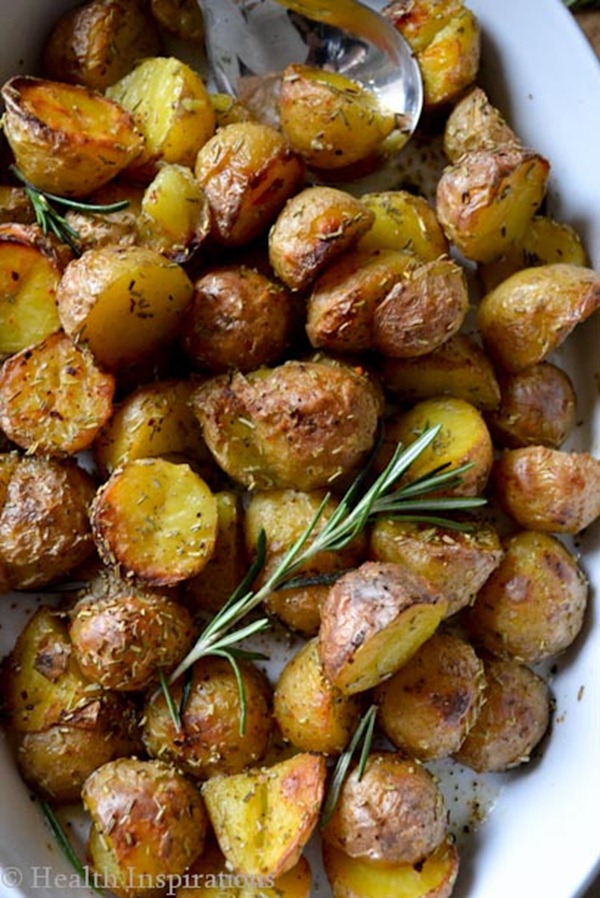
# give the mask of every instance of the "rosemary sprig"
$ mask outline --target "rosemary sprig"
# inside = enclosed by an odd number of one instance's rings
[[[339,756],[334,769],[329,787],[323,806],[320,823],[321,829],[325,827],[329,821],[338,802],[342,787],[352,760],[362,741],[362,745],[357,768],[357,775],[358,781],[362,778],[372,743],[377,710],[377,705],[371,705],[359,722],[347,749]]]
[[[66,858],[79,876],[81,877],[83,884],[89,887],[99,895],[105,896],[105,893],[91,882],[89,878],[89,869],[83,864],[73,848],[59,820],[50,805],[45,800],[41,799],[39,801],[42,812],[58,844]]]
[[[10,165],[10,172],[23,184],[26,194],[32,206],[37,223],[45,235],[51,232],[62,242],[66,243],[76,256],[81,254],[79,244],[80,236],[77,230],[70,225],[61,213],[61,209],[71,209],[87,213],[109,213],[119,211],[128,206],[128,200],[123,200],[108,204],[94,204],[56,195],[39,189],[29,182],[15,165]]]
[[[250,572],[238,589],[202,632],[194,646],[171,675],[170,682],[174,681],[201,657],[232,648],[242,640],[263,630],[270,625],[267,617],[235,629],[247,614],[261,604],[266,597],[288,580],[309,560],[322,551],[336,551],[345,547],[363,531],[369,522],[381,514],[397,516],[414,512],[416,501],[420,518],[429,511],[436,513],[440,507],[466,509],[481,506],[486,500],[478,498],[443,499],[433,496],[426,500],[425,494],[460,481],[465,466],[448,473],[437,470],[413,483],[396,488],[399,478],[435,439],[441,429],[439,425],[425,430],[422,435],[407,447],[398,445],[388,465],[362,493],[353,484],[320,530],[315,529],[322,519],[330,497],[326,495],[312,520],[259,589],[249,588],[256,573]],[[362,491],[364,480],[359,478]],[[264,553],[264,544],[258,551]]]
[[[183,728],[181,713],[181,708],[178,708],[170,689],[168,681],[163,669],[159,669],[158,674],[160,687],[171,718],[177,732],[182,732]]]

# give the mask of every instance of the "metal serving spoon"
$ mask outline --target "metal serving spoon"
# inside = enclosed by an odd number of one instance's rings
[[[208,61],[218,90],[246,98],[254,90],[276,80],[285,67],[292,62],[316,66],[340,73],[374,92],[383,106],[396,113],[399,129],[408,139],[416,127],[422,109],[423,91],[420,70],[408,44],[392,24],[377,12],[357,0],[197,0],[204,15]]]

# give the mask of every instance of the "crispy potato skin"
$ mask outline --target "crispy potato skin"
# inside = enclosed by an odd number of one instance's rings
[[[505,450],[495,464],[493,478],[497,498],[507,513],[523,527],[534,530],[561,533],[578,533],[600,516],[600,461],[588,453],[567,452],[542,446],[530,446],[521,449]]]
[[[398,752],[371,752],[360,780],[356,768],[348,775],[341,789],[338,802],[329,821],[322,831],[324,841],[343,851],[351,857],[391,863],[417,863],[423,860],[443,842],[447,832],[446,810],[443,798],[431,774],[415,760]]]
[[[216,377],[199,386],[192,397],[192,406],[201,423],[206,443],[219,465],[238,482],[255,489],[291,488],[308,491],[328,486],[337,478],[352,469],[372,446],[381,409],[379,396],[366,379],[347,366],[335,367],[324,363],[291,361],[272,369],[260,369],[245,376],[239,373]]]
[[[456,162],[463,154],[482,149],[490,149],[507,144],[519,145],[520,141],[508,125],[497,108],[492,105],[484,90],[480,87],[474,87],[455,104],[446,121],[444,132],[444,150],[451,164]]]
[[[484,659],[485,680],[485,701],[473,726],[454,758],[478,772],[501,772],[526,763],[546,732],[550,721],[550,694],[546,682],[526,666],[513,659]]]

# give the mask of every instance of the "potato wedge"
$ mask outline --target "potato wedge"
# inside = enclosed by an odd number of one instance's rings
[[[259,768],[232,776],[215,776],[202,786],[202,794],[221,849],[232,869],[236,872],[251,876],[279,876],[295,866],[307,841],[316,827],[324,790],[326,770],[324,757],[314,754],[301,753],[267,768]]]
[[[458,875],[459,857],[457,847],[449,840],[439,847],[421,863],[414,865],[410,864],[382,865],[373,863],[361,858],[353,858],[326,842],[323,846],[323,861],[327,877],[331,886],[333,898],[388,898],[392,895],[404,898],[450,898]]]
[[[83,197],[113,179],[140,155],[144,145],[144,139],[138,130],[131,115],[121,105],[83,87],[26,76],[16,76],[5,83],[1,91],[5,106],[3,129],[21,173],[39,189],[60,195]]]
[[[183,269],[154,250],[143,247],[123,247],[107,246],[88,251],[68,265],[59,284],[57,298],[60,320],[65,331],[72,337],[87,344],[98,361],[108,369],[118,368],[140,360],[175,337],[182,322],[182,316],[192,297],[192,283]]]
[[[387,191],[364,194],[360,197],[361,201],[374,212],[375,218],[373,225],[360,240],[357,248],[362,251],[382,250],[387,249],[413,253],[423,261],[431,261],[448,252],[448,242],[443,232],[432,207],[424,197],[404,190]]]
[[[99,553],[108,565],[119,567],[129,576],[134,575],[154,586],[171,586],[199,573],[206,564],[213,551],[217,532],[217,502],[207,484],[184,463],[178,464],[159,458],[133,460],[118,468],[96,493],[91,510],[92,531]]]
[[[26,347],[39,342],[52,333],[60,329],[56,300],[56,291],[63,270],[52,242],[44,236],[38,226],[11,224],[0,224],[0,359],[18,352]]]
[[[215,113],[203,80],[200,75],[189,66],[175,57],[154,56],[142,60],[125,76],[107,88],[106,95],[130,112],[144,139],[143,150],[130,167],[130,173],[144,182],[156,175],[159,163],[173,163],[193,167],[198,152],[215,132]]]
[[[88,348],[78,346],[63,331],[57,331],[38,343],[8,358],[0,367],[0,425],[4,431],[17,445],[31,453],[53,456],[74,455],[90,446],[112,413],[115,384],[114,377],[100,368]]]
[[[380,562],[365,562],[356,570],[343,575],[330,590],[322,610],[322,619],[318,637],[318,650],[323,672],[335,687],[345,694],[361,692],[376,686],[403,665],[432,634],[446,613],[448,600],[422,577],[397,564]]]
[[[512,275],[484,297],[478,308],[476,318],[487,352],[495,363],[508,371],[515,372],[542,361],[563,342],[576,326],[600,307],[600,274],[587,267],[561,263],[555,263],[525,269]]]

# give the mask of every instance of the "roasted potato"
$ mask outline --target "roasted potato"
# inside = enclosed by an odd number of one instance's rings
[[[176,463],[160,458],[144,458],[128,462],[116,469],[95,495],[91,510],[91,520],[94,539],[100,555],[107,565],[121,569],[126,576],[136,576],[152,586],[171,586],[200,573],[213,552],[217,530],[217,507],[216,498],[204,480],[185,463]]]
[[[117,898],[134,898],[141,893],[151,895],[163,894],[168,877],[182,875],[203,850],[208,822],[201,796],[195,785],[174,768],[160,761],[123,758],[108,763],[96,770],[85,782],[82,794],[84,805],[93,820],[87,846],[93,869],[104,882],[109,882]]]
[[[384,140],[395,129],[395,114],[382,106],[374,93],[342,74],[306,65],[291,64],[283,71],[278,105],[281,128],[293,148],[300,153],[310,167],[327,170],[342,168],[375,155],[380,151]]]
[[[128,169],[131,175],[145,182],[156,175],[159,163],[173,163],[193,167],[198,152],[215,132],[215,113],[203,80],[200,75],[189,66],[175,57],[152,56],[142,60],[127,74],[107,88],[106,95],[130,112],[144,139],[143,150]]]
[[[176,728],[162,692],[155,692],[146,703],[144,709],[143,742],[149,755],[171,762],[194,779],[206,780],[218,774],[232,775],[241,773],[245,768],[260,761],[267,749],[272,729],[271,690],[266,676],[251,661],[238,660],[239,675],[245,694],[246,709],[243,713],[240,695],[240,686],[235,672],[227,659],[208,655],[197,661],[191,670],[191,679],[181,715],[181,731]],[[181,706],[184,686],[180,680],[171,685],[170,689],[177,706]]]
[[[456,103],[446,120],[444,131],[444,150],[450,162],[455,163],[466,153],[482,149],[491,150],[503,145],[520,145],[519,139],[509,126],[500,112],[490,101],[484,90],[477,86],[472,89]]]
[[[448,839],[419,864],[377,864],[361,858],[353,858],[331,845],[323,843],[323,861],[326,874],[332,890],[333,898],[385,898],[391,895],[407,898],[449,898],[454,888],[459,868],[458,850],[452,840]]]
[[[91,0],[68,11],[58,20],[52,29],[44,47],[42,65],[45,76],[59,81],[82,85],[93,90],[102,91],[128,73],[140,59],[157,55],[161,47],[160,35],[153,20],[138,0]]]
[[[324,789],[326,770],[323,756],[307,753],[299,753],[268,768],[258,768],[232,776],[216,775],[203,785],[202,792],[219,845],[232,871],[249,876],[279,876],[292,869],[297,863],[303,849],[317,825]]]
[[[375,699],[378,704],[378,721],[384,733],[393,745],[421,761],[429,761],[449,756],[459,748],[476,719],[483,702],[485,677],[482,663],[469,643],[453,635],[439,632],[432,635],[395,675],[376,688]]]
[[[61,328],[56,303],[56,291],[62,272],[59,256],[53,244],[36,225],[0,224],[0,359],[39,342]]]
[[[550,719],[550,691],[545,681],[525,665],[513,659],[484,658],[485,684],[485,701],[469,733],[453,758],[478,772],[501,772],[528,762],[532,752],[547,731]]]
[[[63,328],[73,339],[86,343],[100,364],[111,370],[139,361],[174,338],[181,326],[183,314],[192,298],[193,288],[191,280],[180,266],[168,260],[161,254],[146,247],[120,247],[111,245],[87,251],[68,265],[58,286],[57,297],[59,315]]]
[[[345,191],[325,186],[306,187],[288,201],[269,232],[269,259],[275,273],[292,290],[304,290],[328,264],[348,250],[368,231],[375,219],[374,211]]]
[[[275,362],[281,357],[291,337],[294,320],[294,310],[291,296],[282,285],[258,271],[243,265],[227,265],[207,271],[194,282],[194,292],[187,318],[182,343],[184,350],[194,366],[218,374],[234,369],[244,372],[249,372],[263,365]]]
[[[197,388],[192,398],[192,406],[201,423],[206,444],[222,469],[234,479],[253,489],[291,488],[307,491],[326,487],[355,467],[373,445],[382,399],[367,378],[348,366],[333,366],[318,362],[290,361],[272,369],[259,369],[246,375],[239,373],[214,377]]]
[[[0,184],[0,225],[8,224],[13,225],[17,224],[30,225],[35,223],[35,214],[24,187],[20,187],[4,184]]]
[[[202,14],[196,0],[150,0],[150,10],[160,26],[169,33],[182,40],[200,43],[204,36],[204,24]]]
[[[546,446],[553,449],[559,449],[576,425],[576,395],[571,379],[565,371],[548,362],[540,362],[514,373],[499,373],[500,405],[486,415],[486,420],[496,446],[513,449],[533,445]]]
[[[199,424],[189,405],[194,386],[190,380],[171,379],[143,385],[127,395],[116,407],[112,416],[98,436],[93,446],[94,458],[103,477],[109,476],[118,466],[136,459],[160,456],[181,455],[193,460],[201,469],[208,468],[211,457],[205,445]]]
[[[237,97],[224,93],[215,93],[211,92],[211,101],[215,110],[217,129],[230,124],[236,124],[242,122],[256,120],[253,114]]]
[[[86,198],[86,202],[100,206],[110,206],[116,203],[127,203],[126,207],[112,211],[84,211],[73,209],[66,210],[65,219],[78,235],[77,245],[81,253],[89,249],[95,249],[108,245],[131,246],[140,244],[139,223],[144,186],[117,179],[96,190]]]
[[[393,250],[413,253],[424,262],[431,261],[448,253],[448,242],[438,222],[433,208],[424,197],[404,190],[393,190],[363,194],[360,198],[362,203],[374,212],[375,218],[372,226],[360,240],[357,248],[362,251],[385,250]]]
[[[402,402],[414,402],[446,395],[469,402],[482,411],[494,410],[500,403],[500,389],[496,373],[488,357],[479,344],[472,337],[458,332],[430,353],[408,358],[384,358],[378,368],[384,387]]]
[[[423,578],[398,564],[379,562],[365,562],[359,568],[344,575],[332,586],[322,609],[322,618],[318,636],[318,650],[323,672],[333,685],[345,694],[351,694],[372,688],[398,670],[434,632],[447,611],[448,603],[446,598]]]
[[[323,840],[351,857],[394,864],[401,863],[415,864],[421,862],[444,841],[447,834],[447,813],[443,797],[432,775],[417,761],[399,752],[379,751],[370,753],[361,777],[355,767],[344,780],[337,803],[329,820],[322,830]]]
[[[341,753],[351,738],[359,719],[361,708],[360,700],[355,696],[343,694],[325,677],[319,657],[316,639],[311,639],[292,655],[279,675],[274,693],[274,715],[283,737],[300,750],[318,752],[328,755],[337,755]]]
[[[70,611],[70,636],[75,656],[82,670],[90,680],[114,691],[131,691],[142,690],[156,681],[160,670],[174,668],[191,646],[195,632],[191,617],[187,610],[168,595],[134,586],[115,577],[107,577],[104,590],[100,595],[85,593]]]
[[[260,588],[275,571],[292,545],[312,523],[326,497],[323,491],[302,492],[297,490],[273,490],[255,491],[246,502],[244,518],[244,536],[248,558],[254,560],[261,530],[266,536],[266,552],[265,561],[254,583],[254,589]],[[334,552],[316,552],[310,560],[296,570],[295,577],[306,578],[307,583],[274,590],[264,600],[265,607],[290,628],[308,637],[317,634],[321,618],[321,610],[330,586],[318,582],[319,578],[330,576],[355,566],[364,560],[366,548],[365,537],[358,536],[347,546]],[[320,521],[305,544],[307,549],[339,506],[338,500],[330,496],[321,512]]]
[[[5,107],[3,130],[12,150],[18,167],[24,176],[39,189],[63,196],[83,197],[112,180],[138,157],[144,147],[144,140],[128,111],[108,98],[82,87],[26,76],[16,76],[4,84],[1,94]]]
[[[563,342],[576,326],[600,307],[600,274],[585,266],[554,263],[525,269],[512,275],[484,297],[477,310],[476,321],[488,354],[499,367],[515,372],[542,361]]]
[[[273,128],[253,121],[245,121],[224,126],[205,144],[197,155],[194,168],[195,174],[208,199],[212,216],[212,237],[220,244],[234,247],[246,244],[266,231],[278,214],[286,201],[303,183],[304,167],[301,159],[280,133]]]
[[[585,576],[573,555],[555,538],[548,534],[525,530],[515,534],[505,540],[503,560],[480,590],[476,600],[467,617],[469,633],[476,642],[495,655],[513,657],[521,661],[533,664],[564,651],[575,639],[582,627],[588,601],[589,587]]]
[[[90,528],[89,511],[95,488],[94,481],[75,461],[37,457],[20,458],[11,454],[1,454],[0,459],[0,559],[5,589],[33,589],[48,585],[66,577],[93,553],[94,547]]]
[[[115,388],[114,377],[100,368],[87,346],[78,347],[63,331],[57,331],[39,342],[6,359],[0,369],[0,426],[13,442],[30,453],[52,456],[74,455],[90,446],[112,413]]]
[[[600,461],[588,453],[570,452],[552,449],[542,446],[531,446],[520,449],[505,450],[496,463],[494,470],[494,482],[498,501],[507,513],[524,528],[561,533],[579,533],[600,516]]]
[[[403,565],[423,577],[443,593],[448,602],[447,616],[452,615],[473,602],[478,591],[501,562],[503,551],[498,533],[492,525],[484,522],[472,523],[470,528],[462,531],[439,525],[390,519],[381,516],[373,525],[370,535],[370,556],[375,560]]]
[[[489,262],[499,257],[506,249],[523,235],[532,217],[540,206],[545,195],[550,166],[545,158],[531,150],[512,145],[506,145],[491,149],[474,150],[464,155],[455,163],[447,167],[438,183],[436,193],[436,214],[448,240],[468,259],[480,262]]]
[[[209,234],[211,222],[208,200],[190,169],[183,165],[163,163],[154,178],[145,190],[141,203],[141,212],[138,224],[139,242],[154,249],[181,265],[192,259]]]

